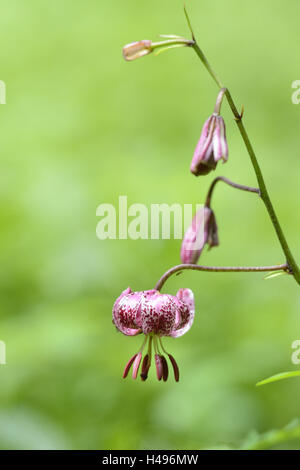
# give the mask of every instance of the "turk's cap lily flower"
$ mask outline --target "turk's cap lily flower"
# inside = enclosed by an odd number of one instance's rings
[[[187,264],[197,264],[198,260],[206,243],[210,248],[219,245],[218,232],[216,220],[214,213],[209,207],[203,205],[196,213],[192,221],[184,236],[181,247],[181,252],[180,254],[182,263]]]
[[[218,161],[222,159],[224,163],[228,160],[228,147],[226,137],[226,130],[225,123],[222,117],[217,115],[214,112],[206,121],[203,127],[200,138],[195,150],[190,169],[193,174],[197,176],[201,175],[205,175],[216,168]]]
[[[167,294],[161,294],[158,290],[153,290],[137,292],[132,292],[130,288],[127,288],[116,301],[113,308],[113,322],[119,331],[128,336],[134,336],[143,333],[145,336],[142,347],[127,363],[124,370],[123,377],[126,378],[132,366],[133,371],[132,376],[136,380],[141,364],[141,380],[146,381],[151,364],[152,344],[154,346],[156,370],[158,379],[166,381],[168,377],[168,365],[164,353],[168,356],[174,371],[175,380],[179,381],[179,368],[173,356],[166,352],[161,341],[162,336],[169,336],[175,338],[183,335],[191,328],[194,318],[194,297],[193,292],[189,289],[180,289],[175,296]],[[142,353],[148,342],[148,350],[142,361]]]

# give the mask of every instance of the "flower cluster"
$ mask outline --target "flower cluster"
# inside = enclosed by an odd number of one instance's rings
[[[168,380],[168,365],[166,357],[168,357],[173,368],[175,380],[179,381],[179,368],[173,356],[166,351],[162,343],[162,337],[167,336],[175,338],[183,335],[189,330],[193,322],[195,312],[194,301],[194,295],[190,289],[180,289],[175,296],[167,294],[162,294],[157,290],[134,292],[128,287],[116,301],[113,307],[113,322],[118,330],[129,337],[144,333],[145,338],[141,347],[130,359],[125,366],[123,377],[127,377],[132,367],[132,377],[136,379],[141,367],[140,376],[143,381],[147,380],[152,358],[152,349],[154,349],[154,358],[158,380]],[[213,113],[204,124],[191,164],[191,172],[197,176],[206,174],[215,169],[219,160],[228,161],[228,151],[224,119],[220,115],[220,109],[226,89],[221,89],[218,95]],[[183,239],[181,249],[181,259],[183,264],[196,264],[205,245],[212,247],[218,245],[218,234],[215,216],[208,204],[197,212]],[[131,61],[149,54],[155,50],[161,51],[174,47],[193,46],[194,42],[178,36],[167,36],[168,40],[155,43],[148,40],[137,41],[123,47],[123,56],[126,61]],[[143,357],[145,347],[147,352]]]

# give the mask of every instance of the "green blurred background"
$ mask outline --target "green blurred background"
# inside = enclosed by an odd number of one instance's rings
[[[196,179],[189,172],[189,165],[204,120],[212,111],[218,90],[193,52],[185,48],[127,63],[121,58],[122,45],[140,39],[156,39],[159,33],[189,35],[180,0],[148,1],[51,0],[0,1],[0,77],[7,85],[7,105],[0,105],[1,153],[1,304],[0,337],[7,345],[7,365],[0,366],[0,448],[5,449],[184,449],[253,446],[258,434],[284,427],[299,416],[300,378],[255,389],[256,381],[283,370],[298,370],[291,362],[291,343],[300,337],[299,286],[286,276],[264,282],[262,274],[218,274],[187,272],[168,281],[164,291],[175,294],[179,287],[190,287],[196,294],[196,316],[194,326],[187,335],[177,340],[166,339],[165,346],[176,356],[181,368],[181,382],[158,383],[153,370],[147,383],[121,378],[123,366],[140,345],[140,338],[128,338],[116,332],[110,320],[113,301],[129,284],[133,290],[151,289],[165,270],[179,262],[180,240],[99,240],[96,236],[96,207],[103,202],[117,204],[119,195],[127,195],[130,203],[202,203],[210,181],[220,173],[243,184],[256,185],[254,173],[227,104],[223,106],[230,149],[229,163],[208,176]],[[188,6],[198,41],[239,105],[245,105],[244,121],[256,149],[276,209],[296,258],[300,261],[299,233],[300,107],[291,103],[291,83],[300,78],[299,47],[299,1],[267,0],[243,3],[239,0],[189,1]],[[262,203],[253,195],[218,186],[213,205],[219,225],[220,247],[202,254],[201,263],[213,265],[249,265],[282,263],[284,258]],[[300,449],[300,439],[284,440],[276,447]],[[258,444],[270,449],[274,443]]]

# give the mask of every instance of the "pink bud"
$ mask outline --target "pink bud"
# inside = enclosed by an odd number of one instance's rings
[[[123,47],[123,56],[126,61],[131,61],[143,56],[144,56],[152,52],[151,40],[142,40],[140,41],[131,43]]]
[[[221,158],[225,162],[228,158],[228,147],[226,137],[225,123],[222,117],[215,113],[208,118],[203,127],[200,138],[195,150],[190,169],[193,174],[197,176],[201,175],[205,175],[216,168],[217,163]]]
[[[185,264],[197,264],[198,260],[206,243],[211,247],[219,245],[217,226],[215,216],[212,210],[208,207],[205,206],[198,210],[184,236],[181,247],[181,261]]]

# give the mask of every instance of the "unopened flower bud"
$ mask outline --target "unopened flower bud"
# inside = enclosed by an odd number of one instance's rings
[[[215,113],[210,116],[204,124],[200,138],[195,150],[190,169],[192,173],[197,176],[201,175],[205,175],[216,168],[217,163],[221,158],[225,163],[228,158],[228,147],[226,139],[226,130],[224,121],[222,117],[217,115]]]
[[[212,210],[208,207],[205,206],[199,209],[194,217],[190,226],[187,230],[183,239],[181,247],[181,261],[185,264],[197,264],[202,251],[205,245],[207,244],[211,247],[219,245],[217,226],[215,216]]]
[[[222,88],[218,94],[213,114],[207,119],[202,129],[200,138],[195,150],[190,169],[192,173],[197,176],[201,175],[205,175],[216,168],[218,161],[222,159],[225,164],[228,158],[228,147],[226,137],[226,131],[224,119],[220,116],[220,112],[223,98],[226,93],[226,88]]]
[[[131,43],[123,47],[123,56],[126,61],[131,61],[146,55],[152,52],[152,48],[151,41],[149,40],[142,40],[140,41]]]

